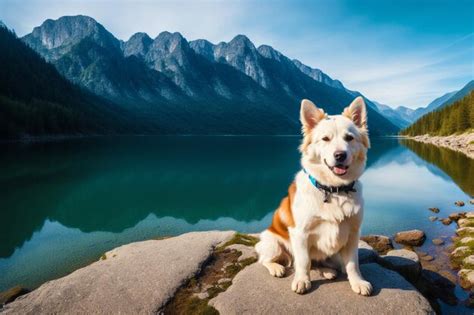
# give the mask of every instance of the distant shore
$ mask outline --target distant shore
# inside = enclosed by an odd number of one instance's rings
[[[460,152],[472,159],[474,159],[474,132],[470,132],[457,135],[443,136],[433,136],[427,135],[411,136],[403,137],[405,138],[414,140],[419,142],[428,143],[438,146],[444,147],[452,150]]]

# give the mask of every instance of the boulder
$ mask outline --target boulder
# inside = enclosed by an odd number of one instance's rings
[[[378,257],[378,255],[376,251],[368,244],[365,241],[359,240],[359,246],[358,244],[359,249],[358,251],[359,259],[359,263],[361,264],[372,263],[377,261]]]
[[[465,213],[465,217],[468,218],[474,218],[474,212],[473,211]]]
[[[444,244],[444,241],[442,239],[438,238],[434,239],[432,241],[433,244],[439,246]]]
[[[430,216],[429,219],[432,223],[433,222],[437,220],[439,218],[436,216]]]
[[[76,313],[95,314],[99,313],[118,314],[128,314],[155,313],[167,303],[180,286],[200,271],[201,266],[208,260],[215,247],[233,237],[236,232],[214,232],[196,232],[184,234],[180,236],[161,240],[152,240],[128,244],[109,251],[104,255],[105,259],[96,262],[59,279],[47,282],[29,294],[20,297],[13,302],[5,306],[4,312],[8,314],[57,314]]]
[[[423,269],[419,278],[416,283],[419,290],[429,296],[440,299],[444,302],[450,305],[457,305],[457,299],[454,291],[455,289],[455,282],[451,282],[452,277],[446,277],[441,274],[440,273],[425,269]]]
[[[426,237],[424,232],[420,230],[416,230],[405,231],[396,233],[395,237],[395,241],[400,244],[411,246],[421,246],[425,240]]]
[[[288,276],[284,278],[277,278],[270,276],[266,269],[259,264],[253,264],[242,271],[234,278],[233,283],[226,291],[220,294],[209,302],[221,314],[337,314],[435,314],[427,300],[408,282],[395,272],[386,269],[377,264],[363,264],[360,269],[364,277],[372,283],[374,289],[371,297],[360,296],[352,291],[347,280],[342,276],[334,280],[323,280],[315,271],[311,272],[312,287],[308,293],[301,295],[295,293],[290,289],[293,276]]]
[[[465,205],[466,204],[462,201],[456,201],[454,204],[459,207],[461,207]]]
[[[395,250],[392,250],[387,253],[387,255],[383,256],[380,262],[383,266],[390,269],[398,272],[402,275],[407,279],[411,281],[415,281],[419,277],[421,269],[421,265],[418,256],[415,252],[409,250],[403,249],[399,249]]]
[[[474,204],[474,199],[471,199],[470,202],[470,204]]]
[[[362,236],[361,239],[367,243],[375,250],[380,254],[384,254],[390,250],[392,250],[393,246],[391,241],[389,237],[382,235],[368,235],[366,236]]]
[[[462,269],[458,272],[458,276],[460,280],[460,285],[465,289],[469,289],[473,287],[474,287],[474,270],[468,269]]]

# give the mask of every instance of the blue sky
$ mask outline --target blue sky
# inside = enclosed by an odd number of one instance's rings
[[[272,1],[184,1],[68,0],[0,0],[0,18],[21,37],[48,18],[55,19],[64,15],[84,14],[95,18],[117,37],[126,40],[135,32],[143,31],[154,37],[162,31],[179,31],[189,40],[205,38],[213,42],[228,41],[238,34],[246,34],[256,45],[269,44],[291,58],[295,58],[313,67],[321,69],[334,78],[340,79],[348,88],[360,91],[369,98],[394,107],[401,105],[414,108],[427,105],[430,101],[446,92],[458,89],[474,78],[474,1],[470,0],[413,0],[385,1],[381,0]]]

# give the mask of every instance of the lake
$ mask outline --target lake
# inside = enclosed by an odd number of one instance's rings
[[[33,288],[48,280],[65,275],[96,260],[106,251],[126,243],[199,230],[237,230],[243,232],[260,232],[270,223],[273,210],[277,207],[294,175],[299,169],[298,137],[113,137],[85,138],[39,143],[0,143],[0,291],[16,285]],[[457,200],[468,200],[474,193],[474,185],[471,177],[474,172],[474,161],[459,153],[425,144],[391,138],[372,139],[367,168],[362,178],[366,207],[362,232],[390,235],[402,230],[418,228],[427,232],[428,240],[423,247],[433,246],[429,240],[443,234],[450,237],[454,232],[454,225],[444,226],[439,222],[430,222],[428,218],[431,214],[428,207],[440,207],[439,217],[445,217],[455,209],[453,202]]]

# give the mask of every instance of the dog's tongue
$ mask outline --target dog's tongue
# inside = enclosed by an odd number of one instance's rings
[[[347,169],[343,167],[334,166],[333,169],[334,173],[338,175],[344,175],[347,171]]]

